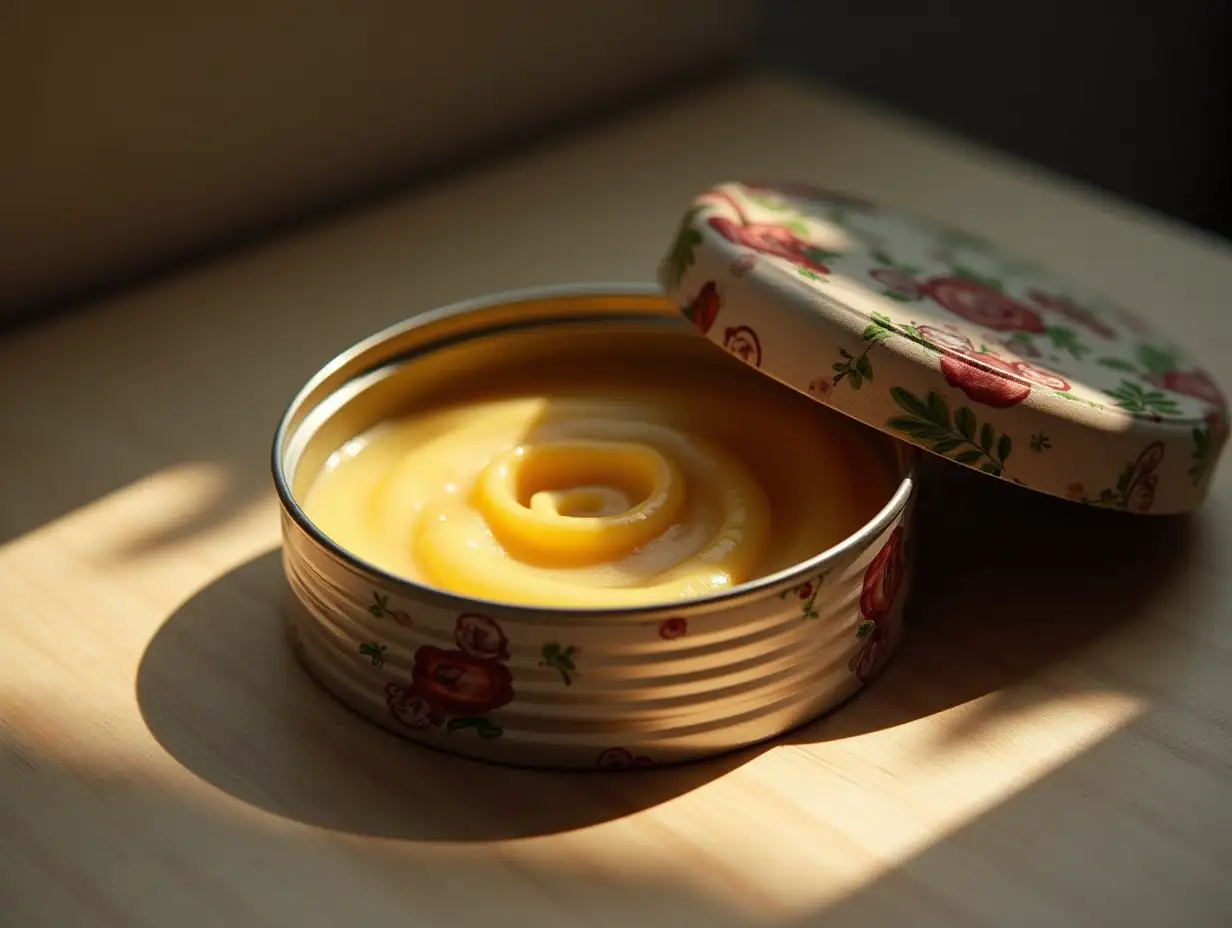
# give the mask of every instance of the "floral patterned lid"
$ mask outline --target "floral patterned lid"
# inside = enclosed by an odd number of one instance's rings
[[[663,287],[702,333],[752,366],[840,411],[928,451],[984,473],[1080,503],[1142,513],[1175,513],[1195,509],[1204,498],[1228,433],[1226,400],[1217,384],[1166,337],[1114,305],[959,231],[819,189],[795,184],[761,185],[730,183],[696,197],[660,270]]]

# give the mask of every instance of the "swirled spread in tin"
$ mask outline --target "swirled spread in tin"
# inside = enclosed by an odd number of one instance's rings
[[[407,579],[469,597],[544,607],[614,608],[661,604],[713,594],[809,559],[858,530],[888,499],[894,489],[890,470],[852,424],[723,356],[705,362],[649,367],[526,378],[520,388],[480,390],[381,424],[334,453],[305,496],[304,510],[325,534],[362,560]]]

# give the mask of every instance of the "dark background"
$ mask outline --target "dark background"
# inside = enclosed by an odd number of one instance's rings
[[[1232,239],[1229,126],[1232,103],[1232,72],[1227,61],[1231,4],[1224,0],[1178,0],[1140,5],[1109,0],[1037,0],[1014,4],[976,0],[840,2],[836,0],[777,0],[764,6],[757,52],[763,63],[780,71],[833,84],[1044,167],[1088,183],[1221,236]]]

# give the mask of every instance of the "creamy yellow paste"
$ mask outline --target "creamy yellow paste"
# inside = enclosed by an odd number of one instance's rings
[[[632,358],[606,370],[602,362],[559,373],[522,375],[519,386],[470,386],[446,402],[417,409],[368,431],[334,453],[308,490],[302,507],[324,534],[361,559],[394,574],[437,588],[482,599],[549,607],[620,607],[659,604],[709,595],[807,560],[858,530],[889,499],[895,485],[891,471],[855,426],[709,347],[684,352],[680,364],[638,364]]]

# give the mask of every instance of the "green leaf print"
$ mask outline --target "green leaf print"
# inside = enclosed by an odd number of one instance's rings
[[[1057,351],[1069,353],[1075,359],[1080,359],[1091,352],[1091,348],[1082,342],[1079,338],[1077,332],[1072,329],[1062,326],[1051,326],[1046,329],[1045,335]]]
[[[985,423],[980,432],[980,449],[987,454],[991,452],[993,442],[995,434],[993,427],[989,424]]]
[[[876,263],[896,270],[908,277],[917,277],[923,269],[917,266],[902,263],[893,258],[884,248],[876,247],[871,250],[870,255]]]
[[[1192,464],[1187,473],[1194,485],[1198,485],[1206,475],[1215,458],[1216,443],[1214,439],[1212,427],[1208,424],[1198,428],[1193,428],[1192,433],[1194,445],[1191,457]]]
[[[1107,391],[1108,395],[1117,400],[1117,406],[1132,414],[1138,415],[1154,413],[1160,415],[1176,415],[1180,413],[1180,409],[1174,399],[1162,391],[1144,388],[1136,382],[1123,379],[1118,387]]]
[[[1009,458],[1012,450],[1012,441],[1009,435],[1002,434],[997,443],[997,458],[1002,462]]]
[[[386,655],[387,646],[374,641],[361,643],[358,648],[358,653],[363,656],[368,658],[373,666],[378,667],[382,667],[386,662]]]
[[[1138,354],[1140,362],[1148,373],[1160,375],[1179,368],[1181,364],[1180,360],[1174,352],[1158,347],[1144,344],[1139,346]]]
[[[936,391],[929,391],[927,397],[922,398],[901,387],[895,387],[889,392],[896,404],[909,415],[890,418],[886,427],[904,434],[938,454],[949,456],[954,452],[952,459],[961,464],[978,467],[984,472],[1000,476],[1013,450],[1013,440],[1006,434],[998,435],[994,427],[987,422],[980,426],[974,411],[965,406],[955,410],[951,422],[951,411],[945,398]]]
[[[368,612],[377,618],[384,617],[388,612],[388,596],[374,591],[374,602],[367,606]]]
[[[1050,450],[1052,446],[1050,438],[1041,431],[1032,435],[1030,439],[1030,450],[1034,453],[1041,453],[1045,451]]]
[[[485,717],[455,717],[448,720],[445,727],[448,732],[454,732],[474,729],[481,739],[489,740],[499,737],[503,734],[503,729]]]
[[[702,235],[690,225],[700,211],[700,207],[695,207],[686,214],[678,230],[668,255],[664,262],[664,271],[667,284],[672,287],[678,286],[684,275],[695,261],[695,248],[702,243]]]
[[[1125,373],[1137,374],[1139,368],[1133,363],[1127,360],[1116,357],[1105,357],[1097,360],[1099,365],[1109,369]]]
[[[550,642],[543,645],[541,652],[542,658],[538,666],[553,668],[558,671],[566,687],[572,684],[572,675],[577,672],[574,660],[580,650],[573,646],[563,646],[556,642]]]
[[[977,421],[973,412],[968,407],[963,407],[956,411],[954,418],[955,424],[964,438],[969,442],[974,442],[977,425]]]
[[[846,380],[851,388],[857,391],[866,383],[874,380],[874,372],[872,363],[868,356],[871,349],[877,344],[897,334],[892,320],[880,313],[873,313],[871,322],[866,325],[860,337],[865,345],[860,355],[854,355],[844,349],[839,349],[840,360],[832,364],[831,369],[835,372],[832,381],[835,386]]]
[[[826,575],[823,573],[810,580],[784,590],[780,594],[780,598],[785,600],[791,595],[802,601],[801,616],[806,619],[815,619],[819,617],[819,613],[816,607],[816,601]]]

